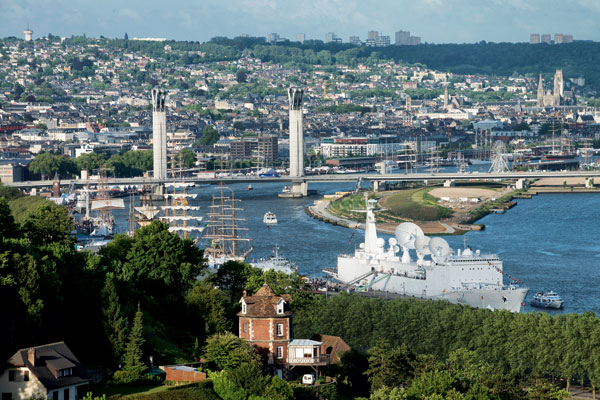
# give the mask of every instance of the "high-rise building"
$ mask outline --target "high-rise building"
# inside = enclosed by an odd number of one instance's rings
[[[279,34],[275,33],[271,33],[267,36],[266,41],[269,43],[274,43],[279,41],[280,39],[280,38]]]
[[[325,43],[327,43],[334,42],[337,37],[335,33],[333,32],[328,32],[326,35]]]
[[[538,33],[532,33],[530,36],[530,44],[539,44],[540,42],[540,34]]]
[[[570,35],[563,35],[563,43],[573,43],[573,35],[572,35],[568,34]]]
[[[296,41],[301,43],[303,44],[305,40],[305,34],[303,33],[299,33],[301,34],[296,34]]]
[[[421,37],[415,36],[410,36],[408,45],[420,45],[421,43]]]
[[[157,88],[153,88],[151,92],[153,109],[153,177],[156,179],[167,179],[167,144],[166,121],[166,112],[165,107],[167,92]]]
[[[377,39],[379,35],[378,31],[369,31],[368,34],[367,39],[370,40],[375,40]]]
[[[278,137],[273,135],[264,135],[262,136],[258,136],[257,141],[257,155],[259,159],[265,162],[270,161],[274,161],[278,159]]]
[[[32,37],[33,31],[31,29],[27,28],[28,29],[24,30],[24,37],[26,42],[31,41],[32,41]]]
[[[564,37],[562,33],[555,33],[554,38],[554,44],[562,44],[564,41]]]
[[[551,42],[551,35],[549,34],[542,34],[541,38],[541,42],[544,43],[549,44],[550,46]]]
[[[360,37],[358,36],[350,36],[349,39],[349,43],[353,44],[354,45],[361,45]]]
[[[400,31],[395,32],[395,45],[409,45],[410,33],[409,31],[404,31],[400,30]]]
[[[390,45],[390,37],[388,36],[380,35],[382,36],[378,36],[375,41],[375,45],[378,47],[386,47]]]

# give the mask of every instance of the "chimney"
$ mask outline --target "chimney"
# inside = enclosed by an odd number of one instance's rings
[[[243,292],[243,297],[246,297],[247,295],[247,293],[245,289]]]
[[[30,364],[35,367],[36,354],[35,349],[36,348],[31,347],[28,351],[28,355],[27,357]]]

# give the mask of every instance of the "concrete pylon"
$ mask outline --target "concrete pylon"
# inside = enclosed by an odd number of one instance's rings
[[[165,106],[167,94],[166,91],[157,88],[153,88],[151,94],[152,94],[153,116],[153,177],[156,179],[167,179],[167,143],[166,120],[166,113]]]
[[[295,178],[300,178],[304,177],[304,148],[303,125],[303,89],[295,87],[288,88],[289,108],[289,127],[290,171],[290,177]],[[291,197],[301,197],[307,195],[307,182],[299,179],[292,182]]]

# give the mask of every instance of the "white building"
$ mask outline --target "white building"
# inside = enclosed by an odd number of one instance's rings
[[[64,400],[75,400],[82,397],[88,391],[89,379],[85,370],[79,361],[63,341],[51,344],[18,350],[7,362],[7,367],[0,377],[0,395],[2,399],[10,399],[15,400],[37,398]]]

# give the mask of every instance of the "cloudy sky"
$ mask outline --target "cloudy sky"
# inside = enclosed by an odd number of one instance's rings
[[[297,33],[305,33],[307,38],[324,39],[327,32],[334,32],[346,42],[350,35],[358,35],[364,41],[369,30],[376,30],[393,38],[396,30],[409,30],[413,35],[420,36],[424,42],[441,43],[457,43],[481,41],[510,42],[528,41],[530,32],[572,34],[575,39],[600,40],[600,0],[594,0],[317,0],[56,0],[0,0],[0,37],[21,36],[28,23],[35,37],[51,34],[65,36],[85,34],[89,36],[122,37],[126,31],[130,37],[165,37],[169,39],[205,41],[215,36],[233,37],[242,34],[265,36],[272,31],[293,39]]]

